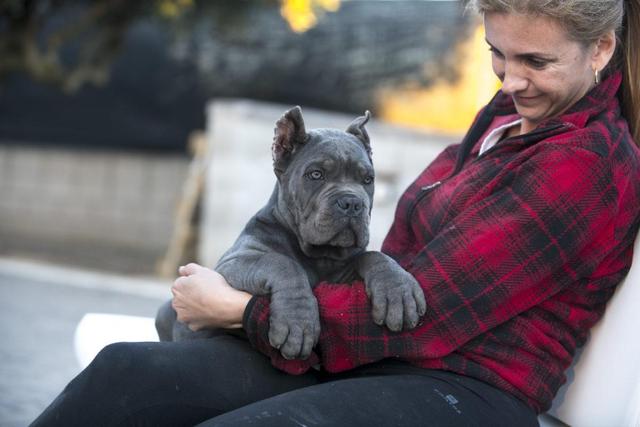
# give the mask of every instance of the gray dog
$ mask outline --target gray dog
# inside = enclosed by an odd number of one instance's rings
[[[317,303],[311,288],[320,281],[340,283],[362,278],[372,302],[373,321],[394,331],[414,327],[426,309],[424,295],[416,280],[393,260],[380,252],[365,251],[369,240],[368,229],[374,189],[374,172],[371,159],[370,139],[364,126],[370,118],[369,112],[353,121],[345,132],[333,129],[317,129],[306,131],[300,107],[288,111],[277,121],[272,149],[274,169],[277,181],[268,203],[249,221],[235,243],[222,257],[215,268],[233,287],[257,295],[270,294],[270,343],[288,359],[308,357],[319,336],[320,324]],[[207,336],[215,332],[193,332],[176,320],[176,314],[169,302],[160,308],[155,321],[161,340],[176,340]]]

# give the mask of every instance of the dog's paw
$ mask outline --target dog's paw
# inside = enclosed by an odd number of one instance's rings
[[[320,323],[317,302],[310,290],[306,292],[277,292],[272,295],[270,308],[271,312],[270,321],[269,339],[272,346],[279,349],[283,357],[287,359],[307,359],[318,339],[320,331]]]
[[[413,276],[399,267],[393,269],[385,270],[368,278],[366,285],[372,304],[372,316],[375,323],[379,325],[386,325],[391,331],[400,331],[404,329],[412,329],[418,324],[419,318],[426,313],[426,303],[423,291]]]

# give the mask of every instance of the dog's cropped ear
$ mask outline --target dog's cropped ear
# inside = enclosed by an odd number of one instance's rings
[[[351,134],[357,137],[363,144],[370,159],[372,155],[369,136],[365,128],[366,123],[368,122],[372,114],[367,110],[364,116],[357,117],[348,127],[346,132]]]
[[[291,156],[299,146],[307,142],[308,138],[306,131],[301,109],[299,105],[285,112],[281,118],[276,122],[272,147],[272,153],[274,170],[277,176],[283,173]]]

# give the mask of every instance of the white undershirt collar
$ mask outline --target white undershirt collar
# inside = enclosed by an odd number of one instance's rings
[[[510,128],[521,124],[523,118],[520,118],[511,122],[500,126],[494,129],[487,135],[482,143],[479,151],[479,155],[482,155],[486,151],[495,145],[502,137],[505,132]]]

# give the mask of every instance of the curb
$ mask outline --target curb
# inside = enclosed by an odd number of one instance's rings
[[[164,280],[151,277],[140,277],[120,275],[88,270],[79,268],[49,264],[44,262],[6,257],[0,257],[0,275],[16,277],[15,278],[47,283],[59,286],[68,286],[86,289],[104,290],[155,299],[164,300],[171,298],[170,288],[172,283],[170,280]]]

